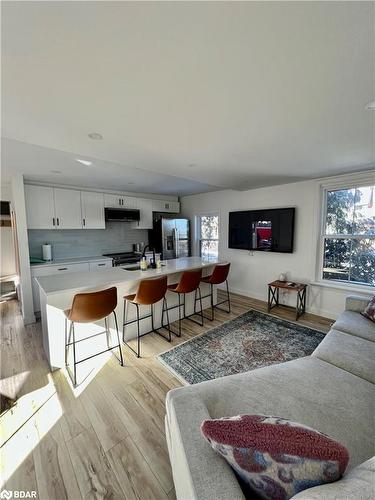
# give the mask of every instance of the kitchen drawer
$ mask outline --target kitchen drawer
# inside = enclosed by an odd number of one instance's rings
[[[98,270],[106,268],[111,268],[112,266],[112,262],[111,260],[108,260],[104,261],[100,261],[90,262],[89,265],[89,270],[92,271]]]
[[[31,268],[31,274],[35,277],[44,276],[63,273],[89,271],[89,263],[84,263],[71,264],[49,265],[44,266],[46,267],[41,267]]]

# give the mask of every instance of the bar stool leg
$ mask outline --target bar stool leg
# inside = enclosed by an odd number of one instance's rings
[[[137,356],[139,359],[140,355],[140,320],[139,309],[139,305],[137,304],[135,304],[136,308],[137,318]]]
[[[214,284],[210,283],[210,292],[211,310],[211,321],[215,320],[214,319],[214,309],[213,292],[213,285]]]
[[[200,309],[201,321],[201,326],[204,326],[204,321],[203,310],[202,299],[200,287],[198,287],[199,295],[200,307],[201,311]]]
[[[67,326],[68,320],[66,317],[65,322],[65,336],[66,340],[65,357],[65,366],[68,366],[68,358],[69,346],[71,342],[72,327],[72,323],[70,323],[69,332],[69,336],[68,333],[68,328]]]
[[[105,328],[107,344],[108,350],[110,347],[110,333],[108,327],[107,316],[105,319],[104,317]]]
[[[164,321],[164,315],[166,312],[167,322],[167,329],[169,334],[168,341],[171,342],[171,331],[170,327],[169,314],[167,302],[165,297],[163,298],[162,313],[162,320],[161,318],[162,327],[165,328]]]
[[[226,280],[226,285],[227,295],[228,305],[229,307],[227,312],[229,313],[227,314],[231,313],[231,305],[229,289],[228,280]]]
[[[74,326],[74,322],[72,322],[71,327],[72,327],[73,339],[73,354],[74,372],[74,378],[73,383],[75,388],[77,385],[77,372],[76,353],[75,330]]]
[[[178,309],[179,313],[179,327],[178,332],[179,332],[177,336],[180,337],[181,337],[181,300],[180,293],[178,293],[178,299],[179,305]],[[183,305],[185,306],[185,299]]]
[[[116,331],[118,343],[119,352],[120,356],[120,365],[123,366],[124,366],[122,351],[121,346],[119,332],[116,312],[114,310],[113,312],[115,323]]]
[[[152,331],[155,331],[154,324],[154,319],[153,308],[153,304],[150,305],[151,309],[151,327]]]

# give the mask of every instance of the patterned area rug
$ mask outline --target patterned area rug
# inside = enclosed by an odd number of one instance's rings
[[[310,355],[324,338],[325,333],[254,310],[250,310],[240,316],[206,332],[156,357],[162,363],[184,383],[193,384],[220,377],[244,372],[272,364],[279,363]]]

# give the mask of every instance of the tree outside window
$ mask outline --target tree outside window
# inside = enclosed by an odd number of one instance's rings
[[[374,185],[349,189],[326,191],[326,214],[324,234],[323,257],[323,270],[322,275],[323,279],[364,285],[375,286],[375,224]]]
[[[205,215],[198,218],[198,228],[199,232],[198,236],[199,244],[199,252],[201,257],[207,260],[218,259],[219,228],[219,219],[218,215]]]

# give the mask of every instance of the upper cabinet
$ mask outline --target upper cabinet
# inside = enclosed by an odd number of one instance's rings
[[[153,211],[158,212],[175,213],[179,213],[180,211],[180,203],[175,201],[156,200],[152,200],[152,207]]]
[[[54,188],[50,187],[29,185],[25,185],[25,198],[27,218],[28,228],[31,229],[54,229],[56,223],[54,203]]]
[[[54,188],[55,212],[57,229],[82,229],[81,199],[81,195],[80,191],[68,189]]]
[[[81,191],[82,222],[83,229],[105,229],[104,208],[104,197],[103,193]]]
[[[113,194],[104,194],[104,206],[110,208],[129,208],[131,209],[136,208],[136,202],[137,198],[133,197],[119,195]]]
[[[140,218],[139,222],[132,222],[133,228],[140,229],[153,229],[153,218],[152,214],[153,210],[153,200],[149,199],[137,198],[137,206],[134,208],[138,208],[140,211]]]
[[[47,187],[43,186],[25,185],[25,198],[28,229],[105,229],[104,212],[104,195],[100,193],[82,191],[71,189]]]
[[[180,213],[180,203],[176,201],[158,200],[113,194],[85,191],[80,190],[45,186],[25,185],[25,195],[28,229],[105,229],[104,207],[138,209],[140,210],[140,221],[132,224],[133,228],[144,229],[153,229],[153,212]]]

